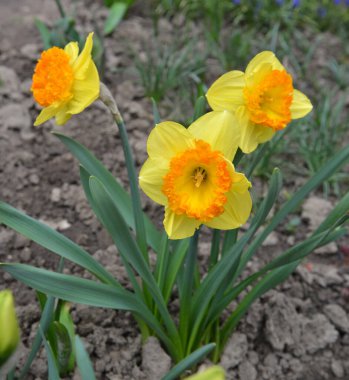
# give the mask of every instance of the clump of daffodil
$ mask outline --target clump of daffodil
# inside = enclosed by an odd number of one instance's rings
[[[64,49],[53,47],[43,52],[35,68],[31,90],[36,101],[44,107],[33,125],[38,126],[54,116],[58,125],[62,125],[68,121],[72,115],[80,113],[94,101],[98,98],[100,85],[99,77],[97,69],[92,59],[91,53],[93,45],[93,33],[90,33],[87,38],[83,49],[79,55],[79,47],[77,42],[71,42],[66,45]]]
[[[196,120],[188,129],[177,123],[168,121],[157,124],[150,134],[147,144],[148,158],[141,170],[139,178],[141,188],[154,201],[165,206],[164,228],[171,239],[179,239],[192,236],[197,228],[202,224],[222,230],[233,229],[238,227],[245,223],[250,214],[252,203],[248,189],[251,185],[244,175],[235,171],[232,161],[238,146],[238,126],[234,115],[226,111],[221,112],[211,112]]]
[[[208,91],[206,97],[212,109],[218,111],[227,110],[234,113],[237,117],[241,127],[241,134],[239,146],[244,153],[250,153],[256,149],[258,145],[271,139],[276,131],[284,129],[291,120],[303,117],[312,110],[311,102],[304,94],[294,88],[292,78],[272,52],[264,51],[253,58],[248,65],[245,72],[237,71],[228,72],[215,81]]]
[[[12,293],[8,290],[0,291],[0,367],[9,359],[16,349],[19,342],[20,333],[14,305],[14,301]]]

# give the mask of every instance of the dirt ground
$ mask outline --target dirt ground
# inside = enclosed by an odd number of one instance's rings
[[[33,122],[40,109],[34,104],[30,91],[32,70],[42,48],[41,42],[33,23],[35,16],[49,22],[59,17],[54,2],[43,0],[28,0],[19,7],[16,2],[0,1],[0,76],[2,83],[0,87],[0,199],[53,226],[86,249],[113,273],[127,282],[115,249],[109,236],[105,233],[89,208],[79,182],[78,164],[50,132],[52,128],[73,137],[91,149],[120,180],[127,187],[127,179],[123,156],[117,131],[103,105],[97,102],[80,115],[73,118],[63,127],[58,127],[51,121],[39,128],[33,128]],[[254,380],[322,380],[349,379],[349,265],[347,243],[346,238],[338,245],[334,244],[311,256],[287,282],[255,303],[230,340],[221,362],[227,372],[227,379]],[[171,366],[169,358],[156,341],[151,340],[142,348],[140,335],[130,314],[73,305],[73,315],[78,334],[82,337],[91,356],[98,379],[120,380],[159,379]],[[126,122],[138,169],[146,157],[146,139],[153,125],[151,101],[144,97],[138,78],[132,70],[132,58],[125,46],[130,44],[137,52],[144,53],[144,42],[151,37],[151,20],[136,7],[106,41],[106,81],[115,95]],[[331,209],[332,203],[322,199],[320,194],[313,194],[299,212],[302,219],[301,234],[291,234],[286,228],[282,228],[268,238],[261,250],[247,268],[250,273],[316,227],[319,219]],[[0,288],[11,288],[15,295],[21,330],[20,364],[24,361],[36,332],[40,315],[34,292],[14,280],[8,274],[0,273]],[[0,230],[0,261],[20,262],[50,269],[57,268],[59,258],[2,226]],[[97,2],[77,1],[77,16],[84,33],[94,29],[91,14],[99,24],[106,18],[106,10]],[[33,365],[28,379],[47,379],[45,353],[41,352]],[[160,227],[163,211],[143,196],[144,208]],[[165,38],[170,35],[174,26],[164,20],[161,24]],[[67,263],[64,270],[68,273],[82,274],[80,269]],[[204,261],[208,250],[204,242],[199,253]],[[79,379],[80,374],[76,373],[70,378]],[[212,77],[218,74],[212,68]]]

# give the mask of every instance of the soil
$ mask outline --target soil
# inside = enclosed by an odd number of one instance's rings
[[[89,208],[79,182],[78,164],[50,132],[54,129],[73,137],[91,149],[127,188],[127,177],[118,133],[103,105],[97,102],[59,129],[52,120],[39,128],[32,127],[39,110],[31,96],[30,90],[32,71],[42,47],[38,33],[33,25],[35,16],[51,23],[59,16],[54,3],[43,0],[28,0],[19,8],[15,1],[0,2],[0,79],[0,199],[51,225],[85,248],[125,284],[127,280],[110,237],[105,233]],[[254,380],[322,380],[349,379],[349,275],[347,239],[342,239],[340,247],[335,244],[311,255],[286,282],[257,301],[239,325],[236,332],[231,338],[220,362],[227,371],[227,379]],[[142,346],[139,332],[129,313],[73,305],[72,312],[78,334],[82,337],[92,359],[97,379],[121,380],[132,379],[159,379],[170,369],[171,361],[156,340],[152,339]],[[132,56],[126,46],[131,45],[134,50],[144,54],[144,42],[151,38],[152,21],[140,7],[135,7],[112,35],[106,39],[106,81],[115,95],[126,122],[138,169],[146,157],[146,138],[153,126],[152,105],[145,95],[133,68]],[[331,209],[333,203],[323,200],[320,194],[313,195],[300,212],[301,224],[295,233],[284,227],[271,235],[246,270],[250,273],[316,227],[319,211]],[[0,273],[0,289],[9,288],[14,291],[21,330],[21,340],[19,368],[24,361],[37,330],[40,314],[34,292],[11,278],[8,274]],[[0,227],[0,262],[19,262],[56,270],[59,258],[7,228]],[[76,1],[77,25],[83,25],[83,33],[94,29],[92,15],[99,26],[105,20],[106,12],[99,2]],[[43,350],[33,364],[27,379],[47,379],[46,357]],[[144,208],[160,227],[162,219],[162,210],[144,196]],[[160,24],[164,41],[169,38],[176,26],[164,19]],[[64,272],[85,275],[76,266],[66,263]],[[205,260],[208,245],[201,244],[201,257]],[[217,77],[217,65],[212,65],[209,77]],[[160,111],[167,118],[171,113],[165,105]],[[77,372],[69,378],[80,379]],[[208,361],[201,366],[210,365]]]

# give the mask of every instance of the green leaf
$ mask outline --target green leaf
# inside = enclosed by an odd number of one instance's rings
[[[82,185],[87,199],[89,204],[97,217],[98,217],[99,220],[102,220],[102,216],[99,214],[99,210],[95,203],[95,201],[92,196],[89,185],[90,177],[91,177],[90,173],[88,173],[84,167],[80,166],[80,176]],[[133,272],[127,260],[126,261],[122,255],[121,257],[122,261],[124,266],[125,266],[129,279],[131,282],[133,286],[133,288],[139,297],[141,298],[143,297],[142,292]]]
[[[45,24],[45,23],[40,20],[36,18],[35,18],[34,22],[36,27],[38,30],[42,39],[44,48],[46,50],[51,47],[51,33]]]
[[[77,364],[82,380],[96,380],[93,367],[88,354],[85,348],[81,339],[77,334],[75,337],[76,356]]]
[[[67,330],[72,346],[72,350],[69,359],[67,367],[68,372],[73,371],[75,366],[75,326],[72,317],[70,313],[70,304],[64,301],[60,309],[59,317],[59,321]]]
[[[143,309],[132,293],[124,289],[73,276],[50,271],[23,264],[15,264],[1,263],[0,268],[9,273],[18,280],[35,289],[52,296],[72,302],[85,304],[98,307],[102,307],[139,312]]]
[[[55,297],[47,297],[44,308],[42,312],[39,325],[39,329],[37,332],[33,342],[31,348],[29,355],[23,367],[22,368],[18,378],[20,380],[25,379],[27,373],[41,346],[42,342],[42,338],[41,331],[45,334],[53,318],[54,311]],[[0,266],[1,269],[1,263]]]
[[[349,158],[349,145],[343,149],[323,165],[321,169],[295,193],[293,197],[287,202],[283,206],[275,215],[269,224],[255,239],[243,256],[238,270],[236,275],[240,275],[246,264],[270,233],[279,225],[281,221],[301,203],[307,196],[312,191],[335,173]]]
[[[30,217],[9,205],[4,202],[0,202],[0,222],[11,228],[47,249],[73,262],[78,264],[92,273],[103,282],[112,284],[120,287],[120,286],[110,273],[91,256],[86,251],[63,235],[46,225]]]
[[[128,8],[128,5],[124,3],[114,3],[110,9],[109,12],[107,19],[104,26],[104,34],[107,35],[113,32],[114,30],[123,18]]]
[[[58,133],[54,133],[76,158],[87,171],[92,175],[96,177],[100,180],[123,217],[127,224],[133,229],[135,229],[135,225],[133,217],[132,204],[130,196],[123,188],[113,176],[104,166],[89,150],[79,143],[72,139],[64,135]],[[155,252],[158,252],[161,239],[161,234],[154,226],[148,217],[143,213],[144,220],[147,239],[148,244],[153,248]]]
[[[170,258],[170,262],[168,266],[169,268],[164,286],[164,297],[166,304],[169,300],[179,272],[182,267],[183,262],[188,250],[189,244],[190,239],[189,238],[177,241]]]
[[[47,356],[48,362],[48,378],[51,380],[60,380],[59,372],[58,369],[56,361],[51,347],[49,342],[46,339],[44,334],[41,329],[41,335],[43,340]]]
[[[73,352],[73,348],[69,333],[65,326],[61,323],[57,321],[53,321],[52,328],[54,336],[54,346],[52,341],[50,341],[58,365],[59,371],[60,376],[64,376],[68,374],[71,369],[70,363],[70,359]]]
[[[334,224],[336,223],[336,221],[348,213],[349,209],[349,191],[336,205],[333,209],[328,215],[325,219],[316,230],[314,234],[320,233],[324,231]]]
[[[198,363],[202,360],[215,348],[216,344],[214,343],[210,343],[206,345],[195,351],[189,355],[172,368],[161,380],[175,380],[188,369],[189,369]]]
[[[279,284],[281,283],[293,272],[300,262],[301,261],[296,261],[292,263],[276,269],[270,272],[262,278],[262,279],[244,298],[239,304],[230,317],[225,323],[220,334],[222,338],[222,348],[236,326],[242,317],[247,311],[253,302],[258,298],[271,289],[275,288]]]
[[[151,99],[153,108],[153,113],[154,123],[155,125],[161,122],[161,119],[157,104],[156,100],[152,97]]]
[[[282,182],[281,174],[278,169],[274,169],[270,182],[270,186],[269,191],[260,208],[252,221],[249,229],[241,239],[227,251],[224,257],[213,267],[205,278],[200,286],[195,293],[193,299],[193,309],[195,312],[195,317],[191,331],[191,334],[188,346],[189,351],[201,337],[201,333],[206,325],[204,321],[208,312],[207,309],[213,298],[212,309],[219,300],[221,296],[225,291],[227,286],[231,283],[239,264],[242,251],[249,240],[263,222],[270,211],[280,191]],[[217,292],[219,292],[219,296],[217,298]]]
[[[196,100],[195,107],[193,121],[197,120],[198,118],[205,114],[206,108],[206,100],[205,96],[201,96]]]
[[[143,303],[137,299],[134,294],[122,288],[100,283],[93,281],[76,277],[70,275],[60,274],[46,270],[23,264],[13,264],[1,263],[0,268],[13,276],[13,277],[36,290],[42,291],[49,295],[72,302],[84,304],[92,306],[110,308],[120,310],[127,310],[135,313],[143,319],[155,332],[168,348],[171,353],[175,352],[175,348],[171,343],[158,322]]]
[[[145,259],[140,251],[125,222],[121,214],[113,202],[100,181],[95,177],[90,177],[90,189],[93,200],[94,199],[97,210],[97,215],[110,234],[120,253],[126,261],[128,261],[146,284],[155,302],[172,339],[176,342],[178,352],[175,356],[180,355],[180,339],[175,325],[167,309],[161,292]]]

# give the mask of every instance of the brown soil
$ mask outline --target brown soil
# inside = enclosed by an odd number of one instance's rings
[[[33,25],[34,16],[52,22],[58,15],[54,3],[41,0],[29,0],[19,7],[14,1],[0,2],[0,77],[3,83],[0,90],[0,198],[31,215],[52,225],[85,248],[113,273],[127,281],[112,242],[89,209],[79,182],[78,164],[50,132],[54,128],[82,142],[96,154],[122,183],[127,187],[127,177],[118,133],[103,105],[97,102],[60,129],[51,121],[41,128],[34,128],[32,124],[38,112],[30,93],[31,75],[36,60],[42,48],[39,36]],[[227,379],[253,380],[257,379],[280,380],[319,380],[349,379],[349,322],[348,318],[349,280],[348,264],[335,246],[332,254],[314,255],[284,284],[255,303],[232,337],[222,358],[222,365],[227,369]],[[93,361],[97,379],[159,379],[169,365],[167,356],[156,343],[152,342],[142,348],[139,333],[130,314],[115,311],[94,309],[74,304],[73,315],[78,334],[82,336]],[[138,168],[144,161],[146,140],[153,123],[151,103],[145,98],[134,70],[128,46],[144,54],[144,42],[151,38],[151,21],[136,6],[114,34],[106,39],[107,59],[105,80],[113,91],[126,121]],[[59,258],[4,227],[0,227],[0,261],[20,262],[55,270]],[[15,294],[22,335],[20,363],[24,361],[36,332],[40,315],[34,292],[5,274],[0,272],[0,288],[11,288]],[[311,224],[303,221],[301,234],[292,235],[284,229],[274,234],[248,268],[249,273],[291,245],[312,228]],[[100,3],[77,1],[77,17],[85,32],[93,29],[91,14],[100,25],[107,15]],[[41,352],[33,365],[28,379],[47,379],[45,352]],[[163,211],[144,196],[144,208],[160,227]],[[174,25],[165,20],[161,24],[165,40],[171,36]],[[68,273],[82,274],[80,269],[67,263],[64,270]],[[204,260],[208,245],[202,243],[201,254]],[[214,77],[218,68],[214,64],[209,76]],[[163,116],[169,117],[169,109],[163,108]],[[80,379],[78,373],[70,378]],[[311,214],[303,217],[313,219]]]

